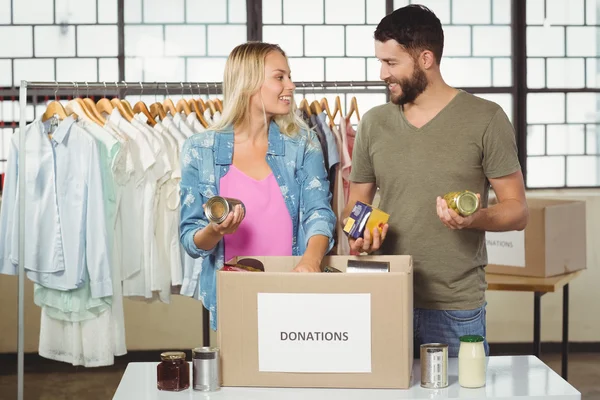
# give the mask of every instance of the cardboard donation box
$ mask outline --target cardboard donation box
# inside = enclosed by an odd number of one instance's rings
[[[323,265],[336,268],[343,273],[301,273],[289,272],[299,263],[300,257],[250,257],[263,262],[265,272],[246,272],[218,271],[217,278],[218,344],[221,352],[222,386],[304,387],[363,388],[410,388],[413,359],[413,283],[412,260],[411,256],[333,256],[324,258]],[[345,273],[348,260],[380,261],[389,263],[391,272]]]
[[[488,265],[486,269],[488,273],[506,274],[535,277],[549,277],[569,273],[586,268],[586,210],[584,201],[575,201],[529,198],[528,202],[529,210],[529,222],[524,231],[499,232],[486,232],[486,239],[488,258]]]

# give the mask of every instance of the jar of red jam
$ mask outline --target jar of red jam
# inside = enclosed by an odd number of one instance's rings
[[[161,354],[161,362],[157,367],[157,386],[159,390],[170,391],[181,391],[189,388],[190,382],[190,371],[188,362],[186,360],[186,356],[184,352],[165,352]]]

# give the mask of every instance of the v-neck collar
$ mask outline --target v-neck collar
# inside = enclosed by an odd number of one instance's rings
[[[402,106],[397,106],[400,112],[401,118],[404,122],[412,131],[416,132],[420,132],[426,129],[442,116],[451,110],[457,102],[458,98],[465,94],[465,92],[459,89],[459,92],[432,118],[426,123],[422,126],[418,128],[411,123],[407,118],[405,114]]]

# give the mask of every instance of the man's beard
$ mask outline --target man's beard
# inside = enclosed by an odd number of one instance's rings
[[[419,95],[424,92],[428,84],[428,81],[424,71],[420,69],[418,65],[415,65],[413,75],[409,78],[405,78],[401,80],[390,79],[386,80],[387,84],[397,83],[399,85],[402,92],[399,96],[391,95],[391,100],[394,104],[401,105],[414,102]]]

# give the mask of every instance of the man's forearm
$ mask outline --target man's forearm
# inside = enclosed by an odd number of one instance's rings
[[[527,204],[515,199],[508,199],[489,207],[481,209],[473,215],[473,221],[470,226],[471,229],[477,229],[487,231],[494,231],[498,232],[516,230],[523,230],[527,224],[529,214]]]

